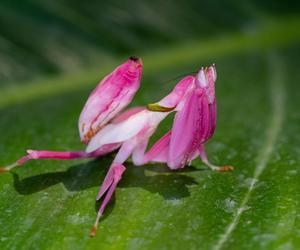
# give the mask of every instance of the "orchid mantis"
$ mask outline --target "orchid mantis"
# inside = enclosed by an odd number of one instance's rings
[[[99,221],[123,174],[126,169],[124,163],[131,155],[134,165],[141,165],[151,162],[162,162],[167,164],[170,169],[178,169],[190,164],[192,160],[199,156],[205,164],[213,170],[222,171],[233,170],[231,166],[218,167],[209,162],[204,149],[204,144],[214,133],[216,122],[216,108],[215,91],[216,71],[214,66],[199,70],[197,76],[187,76],[177,83],[172,92],[155,104],[149,104],[147,108],[143,107],[132,108],[120,114],[121,110],[129,104],[140,85],[142,70],[142,60],[131,56],[128,61],[119,66],[110,74],[103,79],[89,97],[80,115],[78,124],[81,141],[87,144],[86,151],[61,152],[53,151],[27,150],[27,154],[11,165],[0,169],[0,172],[6,172],[32,159],[40,159],[44,158],[55,159],[69,159],[98,157],[119,149],[99,190],[96,200],[103,199],[90,235],[95,236]],[[172,129],[154,144],[150,151],[146,152],[149,139],[154,133],[161,121],[172,111],[176,112]]]

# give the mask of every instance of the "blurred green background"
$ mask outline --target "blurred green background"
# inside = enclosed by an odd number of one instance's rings
[[[92,67],[100,67],[117,58],[124,58],[131,54],[143,55],[171,46],[175,46],[187,41],[196,40],[198,47],[209,38],[218,38],[234,33],[249,34],[259,32],[262,27],[270,22],[299,15],[299,1],[236,1],[232,0],[222,1],[215,0],[211,1],[126,1],[53,1],[25,0],[23,1],[0,1],[0,11],[1,37],[0,44],[1,62],[0,77],[1,82],[29,79],[42,75],[51,75],[74,72],[78,69],[88,69]]]
[[[242,1],[226,0],[198,1],[194,0],[178,1],[95,1],[44,1],[40,0],[4,1],[0,3],[0,164],[10,163],[22,156],[27,148],[60,150],[81,149],[77,128],[78,115],[89,93],[101,78],[132,54],[142,57],[145,63],[142,85],[131,105],[143,105],[157,100],[168,93],[180,76],[194,72],[202,66],[216,63],[218,78],[216,85],[218,105],[218,124],[215,136],[207,145],[208,156],[215,164],[236,166],[234,173],[212,173],[198,160],[183,171],[170,171],[162,163],[135,168],[130,162],[113,200],[108,207],[95,238],[89,239],[88,234],[100,205],[93,200],[114,156],[91,160],[55,161],[51,160],[32,161],[10,174],[0,175],[0,249],[254,249],[300,249],[300,190],[299,177],[300,145],[299,106],[300,5],[298,1]],[[153,139],[152,143],[171,126],[172,116],[162,123]]]

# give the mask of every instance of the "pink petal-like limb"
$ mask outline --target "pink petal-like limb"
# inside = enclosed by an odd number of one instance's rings
[[[105,125],[119,113],[124,108],[130,103],[140,85],[142,70],[142,63],[141,59],[134,57],[130,57],[126,62],[119,66],[110,74],[103,79],[94,90],[89,97],[80,115],[79,122],[78,122],[80,137],[84,143],[88,143],[91,138]]]
[[[115,177],[115,164],[123,164],[128,158],[132,152],[133,150],[133,145],[127,144],[129,143],[124,143],[121,147],[112,164],[104,180],[96,197],[96,200],[99,200],[112,184]]]
[[[171,131],[169,131],[155,143],[152,147],[145,155],[144,159],[145,163],[150,162],[156,162],[167,163],[168,161],[169,147],[170,145]]]
[[[90,233],[90,236],[93,237],[97,234],[96,233],[99,222],[100,219],[103,214],[104,210],[106,206],[110,200],[116,188],[118,183],[120,180],[122,175],[126,168],[121,164],[116,164],[114,162],[110,168],[109,172],[111,172],[111,177],[110,181],[111,181],[110,185],[107,187],[107,191],[103,201],[97,214],[96,220],[94,224]]]
[[[69,160],[73,159],[82,158],[92,158],[102,156],[114,151],[115,150],[120,147],[121,143],[116,143],[114,144],[108,144],[101,147],[95,151],[93,152],[88,153],[85,151],[56,151],[34,150],[27,150],[27,155],[24,156],[19,159],[14,163],[5,167],[0,168],[0,173],[8,172],[12,169],[16,167],[21,166],[26,162],[30,160],[45,159]]]
[[[121,147],[106,176],[101,186],[97,196],[96,199],[97,200],[101,199],[104,195],[104,198],[97,214],[97,216],[94,224],[90,233],[90,236],[93,237],[96,235],[97,228],[101,217],[116,188],[118,183],[121,179],[123,173],[126,169],[124,165],[123,164],[132,153],[134,146],[130,143],[125,142]]]
[[[201,89],[196,89],[187,97],[182,109],[176,113],[174,120],[170,142],[170,145],[168,161],[168,166],[172,169],[176,169],[184,167],[191,159],[197,149],[197,147],[204,139],[208,131],[208,104],[204,94]]]

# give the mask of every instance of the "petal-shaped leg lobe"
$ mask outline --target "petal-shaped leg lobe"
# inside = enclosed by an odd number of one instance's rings
[[[106,206],[110,200],[112,195],[115,190],[117,186],[117,185],[121,179],[123,172],[127,169],[121,164],[114,164],[112,165],[113,171],[113,181],[111,185],[108,189],[104,199],[99,210],[100,213],[103,214],[103,212]]]
[[[114,180],[114,170],[113,166],[111,166],[103,182],[97,195],[96,200],[98,200],[102,198],[102,197],[108,189],[112,184]]]
[[[205,115],[203,112],[203,93],[194,91],[187,98],[183,107],[182,110],[178,111],[176,115],[175,115],[170,142],[169,158],[168,165],[171,169],[175,169],[183,167],[187,162],[192,151],[194,151],[194,147],[198,144],[201,131],[200,131],[202,124],[202,120]]]
[[[90,233],[90,236],[93,237],[96,235],[97,228],[101,217],[114,192],[116,188],[118,183],[121,179],[123,173],[126,169],[124,165],[115,163],[113,163],[102,185],[98,194],[97,198],[97,200],[99,196],[99,200],[105,194],[104,199],[101,205],[97,214],[96,220],[94,224]]]
[[[171,134],[171,131],[169,131],[153,145],[151,149],[145,154],[145,163],[152,161],[153,162],[161,162],[166,163],[168,160],[169,150]]]
[[[132,144],[128,143],[124,143],[121,147],[116,156],[101,186],[97,196],[96,195],[96,200],[99,200],[110,187],[113,184],[115,180],[119,180],[119,179],[125,168],[122,164],[126,161],[132,152],[134,147]]]
[[[181,110],[179,110],[175,116],[170,143],[169,158],[168,165],[171,169],[175,169],[183,167],[194,158],[194,156],[200,144],[202,144],[212,136],[215,128],[215,105],[210,104],[204,91],[200,89],[196,89],[187,97]]]

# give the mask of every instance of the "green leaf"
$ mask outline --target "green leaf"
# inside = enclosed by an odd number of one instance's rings
[[[235,166],[235,171],[228,173],[217,173],[209,171],[198,159],[182,171],[170,171],[164,164],[154,164],[138,167],[126,162],[127,169],[121,182],[101,221],[96,237],[90,240],[89,232],[94,221],[99,204],[95,202],[95,196],[114,155],[92,160],[56,161],[52,160],[32,161],[10,173],[0,175],[0,226],[1,230],[0,249],[242,249],[300,249],[299,197],[299,170],[299,104],[300,106],[298,63],[299,46],[295,45],[299,40],[299,19],[286,19],[261,29],[252,37],[246,34],[234,34],[224,39],[207,40],[200,44],[196,41],[146,55],[143,85],[132,105],[143,105],[158,100],[171,89],[175,81],[163,84],[161,79],[170,79],[186,69],[196,68],[211,60],[217,64],[218,78],[217,82],[218,122],[216,134],[207,145],[208,156],[213,163],[222,165],[229,164]],[[78,139],[77,124],[78,115],[90,89],[112,67],[109,65],[99,73],[95,70],[49,79],[39,83],[30,83],[15,87],[3,87],[0,94],[1,117],[0,124],[1,132],[0,157],[3,164],[12,162],[22,155],[26,148],[62,150],[83,148]],[[153,141],[163,134],[172,122],[171,117],[161,125]]]

